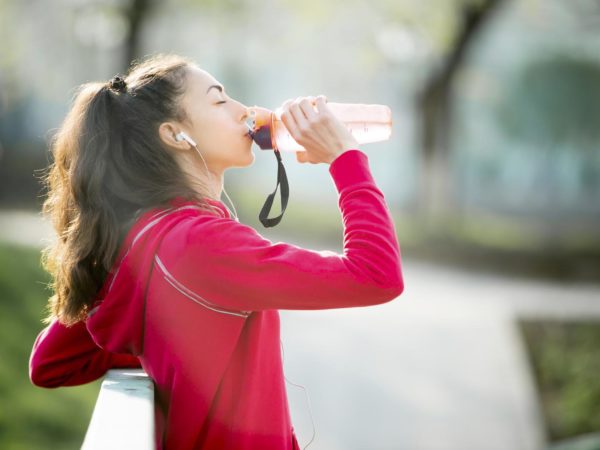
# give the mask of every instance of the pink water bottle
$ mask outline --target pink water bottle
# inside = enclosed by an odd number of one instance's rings
[[[348,129],[359,144],[378,142],[390,139],[392,126],[391,110],[388,106],[376,104],[357,104],[328,102],[327,105],[332,112]],[[290,152],[305,151],[304,147],[297,143],[285,126],[281,119],[282,107],[273,111],[258,106],[248,107],[250,134],[259,147],[264,150],[271,150],[276,149],[280,151]]]

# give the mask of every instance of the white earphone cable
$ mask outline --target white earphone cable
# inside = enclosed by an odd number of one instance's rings
[[[303,389],[306,399],[313,429],[311,439],[302,450],[306,450],[314,440],[316,436],[316,428],[313,416],[312,411],[309,394],[304,386],[294,383],[287,378],[284,373],[284,379],[290,384],[297,387]],[[201,158],[205,166],[208,175],[212,180],[212,174],[209,170],[205,161],[201,153],[196,145],[190,143],[194,148]],[[235,207],[233,203],[229,197],[224,187],[223,186],[223,190],[232,207],[233,207],[234,213],[233,215],[236,221],[240,222],[239,221]],[[285,359],[283,344],[283,341],[280,339],[281,348],[282,354],[282,360],[284,363]]]
[[[284,379],[289,383],[297,387],[301,388],[304,392],[306,398],[312,425],[312,436],[310,440],[303,449],[304,450],[313,442],[316,436],[316,428],[314,420],[309,396],[306,388],[302,385],[297,384],[290,381],[284,374]],[[282,352],[282,362],[285,362],[285,357],[284,353],[283,342],[280,337],[281,350]]]
[[[228,195],[223,185],[223,191],[233,209],[233,215],[231,210],[225,205],[226,207],[229,211],[230,215],[232,215],[235,220],[239,222],[239,221],[236,209],[232,201]],[[206,163],[201,153],[196,145],[188,141],[193,147],[199,155],[201,158],[205,166],[207,174],[212,181],[212,174],[208,168]],[[220,200],[220,194],[217,199]]]

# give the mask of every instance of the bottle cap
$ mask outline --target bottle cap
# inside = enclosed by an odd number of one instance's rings
[[[273,116],[273,112],[269,109],[257,106],[247,108],[248,115],[247,124],[250,130],[249,134],[259,147],[264,150],[267,149],[274,149],[273,145],[271,131]]]

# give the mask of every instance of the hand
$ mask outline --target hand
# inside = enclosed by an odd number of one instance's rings
[[[325,96],[321,95],[317,97],[300,97],[294,100],[287,100],[282,106],[281,119],[293,138],[307,150],[296,152],[297,161],[301,163],[308,162],[312,164],[321,163],[330,163],[348,149],[357,149],[358,143],[343,123],[335,116],[327,105]]]

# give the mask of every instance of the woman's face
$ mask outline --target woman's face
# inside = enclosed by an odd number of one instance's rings
[[[248,129],[246,125],[247,113],[247,107],[227,95],[223,86],[212,76],[208,72],[190,65],[188,72],[187,87],[182,99],[182,105],[191,124],[186,124],[181,131],[185,132],[194,140],[208,167],[213,171],[220,172],[231,167],[246,167],[253,163],[255,156],[251,149],[253,140],[247,135]]]

